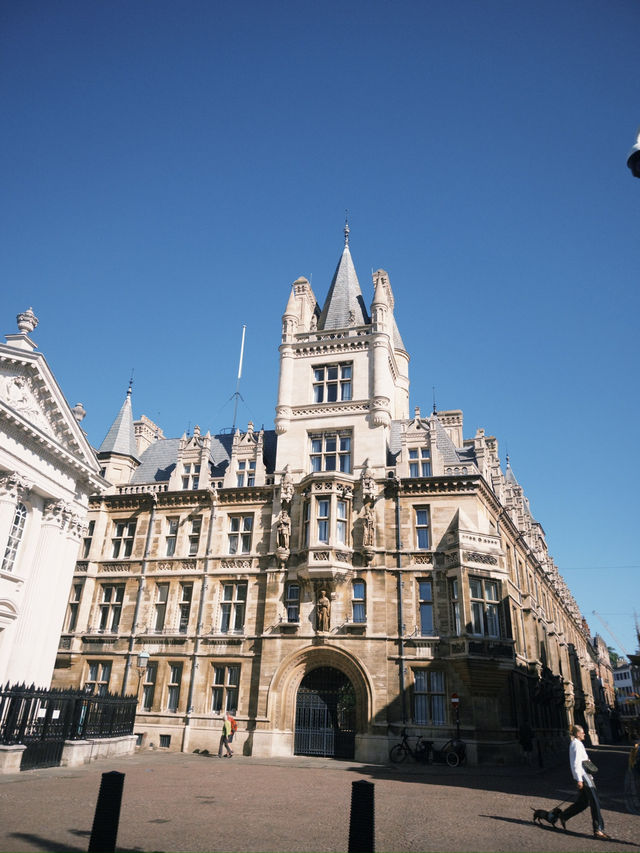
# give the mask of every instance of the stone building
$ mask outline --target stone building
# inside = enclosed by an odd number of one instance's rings
[[[0,572],[0,685],[23,682],[42,687],[49,685],[53,670],[90,494],[97,494],[108,485],[102,479],[95,454],[79,424],[85,414],[82,405],[70,408],[43,355],[35,352],[36,346],[30,336],[38,322],[32,309],[18,315],[18,332],[6,336],[6,344],[0,344]]]
[[[142,742],[178,750],[217,749],[222,712],[232,710],[240,725],[236,748],[253,755],[316,754],[383,762],[403,726],[440,744],[460,730],[473,762],[519,760],[523,731],[535,733],[540,751],[553,748],[574,719],[595,732],[587,632],[576,604],[547,551],[544,530],[536,520],[509,463],[501,469],[497,440],[480,429],[465,440],[462,411],[409,412],[409,357],[394,318],[394,295],[386,271],[373,273],[373,298],[367,308],[351,257],[347,227],[344,248],[322,309],[305,277],[294,281],[282,320],[275,431],[248,430],[216,435],[196,429],[172,440],[147,418],[133,419],[130,393],[98,453],[111,490],[90,500],[90,526],[79,557],[55,674],[56,684],[139,693],[138,731]]]

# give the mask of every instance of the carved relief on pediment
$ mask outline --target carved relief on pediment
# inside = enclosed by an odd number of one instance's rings
[[[48,435],[60,441],[61,437],[59,429],[54,426],[47,411],[47,402],[39,388],[35,384],[32,377],[17,368],[14,372],[4,366],[0,372],[0,399],[13,409],[25,419]]]

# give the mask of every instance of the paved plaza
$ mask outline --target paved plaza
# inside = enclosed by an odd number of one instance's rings
[[[122,851],[347,851],[352,782],[363,779],[375,783],[376,822],[375,835],[377,851],[631,851],[640,849],[640,816],[627,813],[623,791],[628,748],[605,747],[589,750],[600,769],[598,780],[607,831],[615,840],[597,843],[591,836],[588,811],[571,820],[568,833],[532,824],[532,807],[549,807],[575,796],[566,761],[554,768],[455,768],[415,765],[400,769],[308,758],[262,759],[240,756],[221,760],[216,757],[146,751],[113,761],[107,759],[79,768],[51,768],[0,777],[0,851],[87,851],[102,772],[117,770],[126,774],[117,848]]]

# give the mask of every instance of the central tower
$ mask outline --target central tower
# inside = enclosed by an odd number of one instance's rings
[[[394,318],[394,300],[387,272],[379,270],[373,274],[373,299],[368,313],[349,248],[349,228],[347,223],[344,230],[344,246],[324,304],[321,310],[308,280],[301,277],[294,282],[283,318],[279,386],[275,423],[278,440],[276,471],[282,471],[287,464],[295,482],[312,473],[335,471],[347,475],[358,474],[367,464],[377,476],[384,476],[392,420],[407,419],[409,406],[408,357]]]

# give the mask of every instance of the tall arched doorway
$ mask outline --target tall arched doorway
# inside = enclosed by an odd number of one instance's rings
[[[331,667],[324,666],[313,669],[304,676],[297,691],[296,704],[294,754],[350,759],[354,757],[354,752],[356,721],[356,695],[350,679],[341,671]]]

